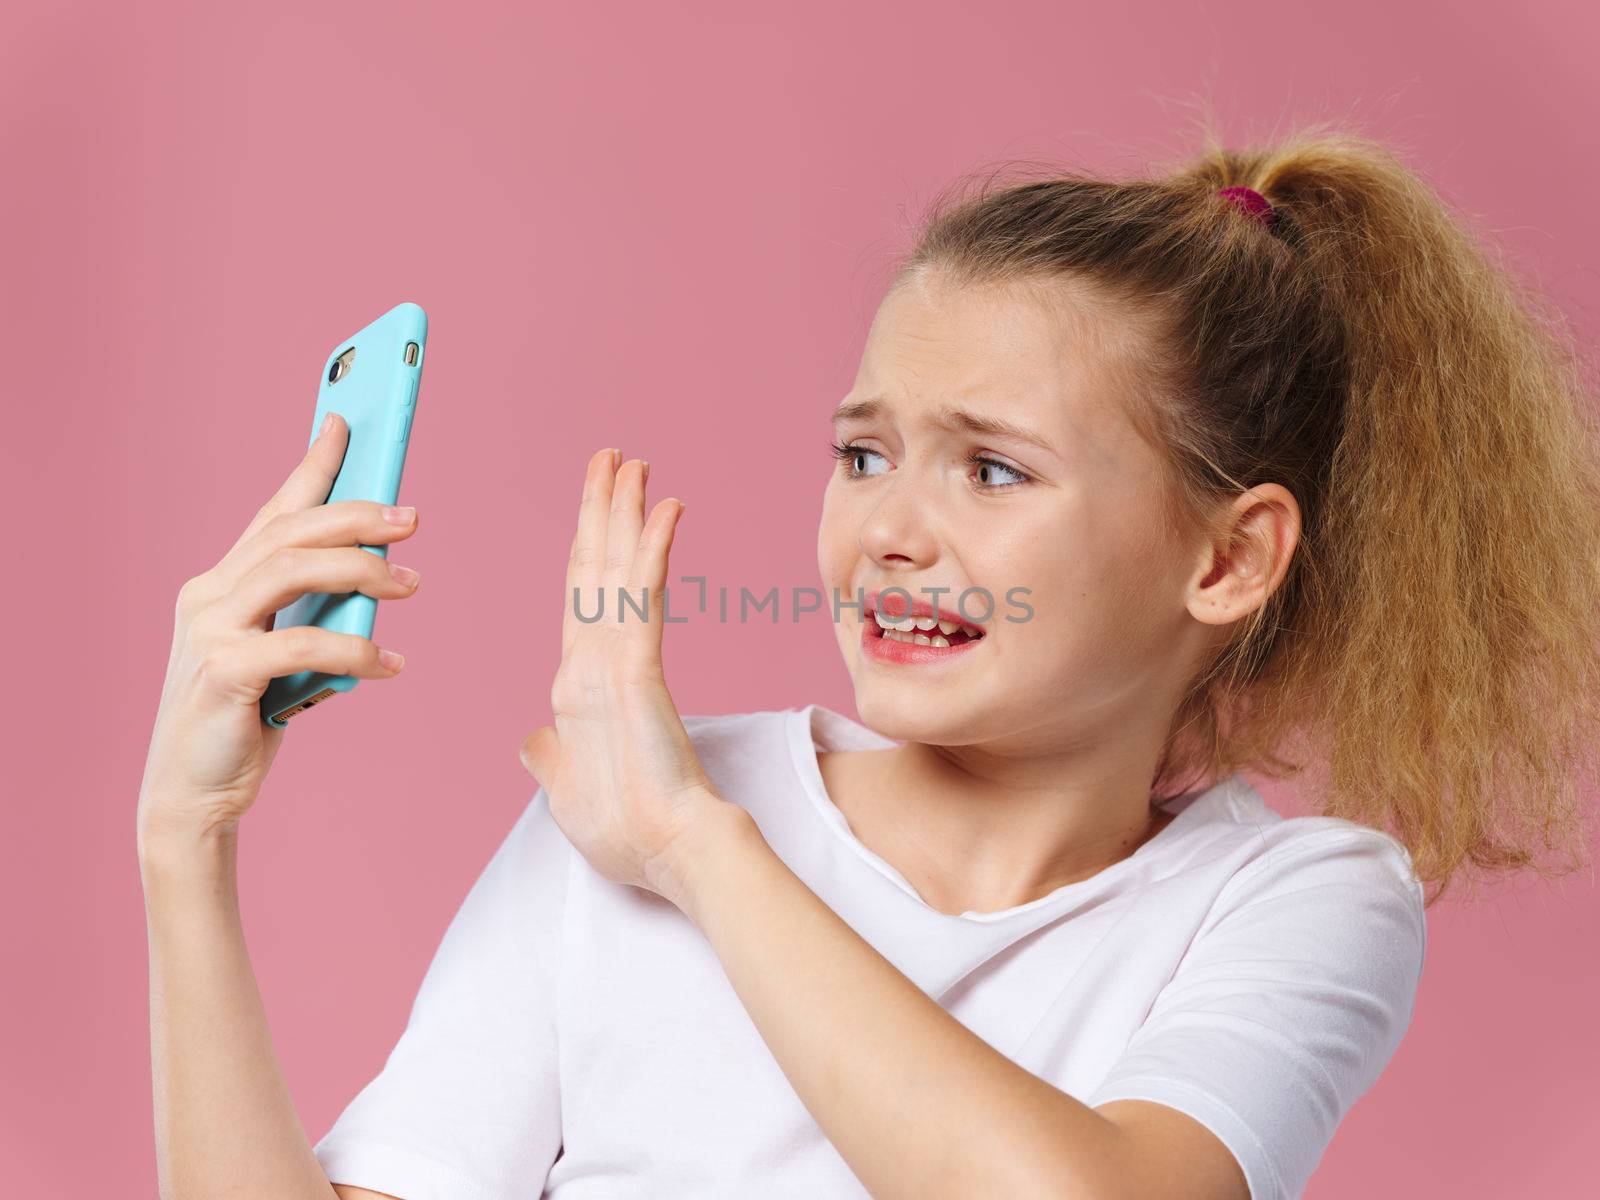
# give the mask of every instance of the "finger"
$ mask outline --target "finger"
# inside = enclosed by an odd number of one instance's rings
[[[290,546],[273,553],[249,572],[207,611],[207,619],[219,622],[223,628],[260,627],[269,614],[273,614],[306,594],[338,595],[357,591],[380,600],[408,597],[415,592],[420,580],[405,581],[397,576],[398,566],[368,551],[354,547],[316,547]]]
[[[576,531],[571,548],[566,576],[563,627],[563,654],[570,648],[572,640],[586,624],[577,620],[577,610],[580,605],[585,615],[592,618],[599,609],[598,591],[604,566],[606,532],[616,463],[621,453],[614,449],[604,449],[591,456],[586,471]]]
[[[281,512],[300,510],[323,504],[329,495],[342,465],[349,441],[349,425],[340,414],[331,413],[331,426],[318,432],[302,459],[271,498],[265,503],[235,543],[235,548],[252,538],[259,530]]]
[[[608,595],[620,601],[619,589],[628,585],[633,563],[637,554],[644,520],[643,505],[647,465],[636,458],[624,464],[618,475],[608,515],[605,568],[603,578]]]
[[[667,498],[653,508],[641,534],[633,569],[627,585],[636,595],[648,587],[650,620],[646,629],[635,636],[643,637],[659,659],[664,626],[664,614],[669,557],[679,519],[686,506],[677,498]]]
[[[259,699],[272,679],[306,670],[365,678],[389,678],[399,673],[399,668],[391,669],[379,658],[381,648],[372,640],[353,634],[339,633],[310,624],[243,637],[214,652],[206,662],[205,675],[206,684],[223,692],[240,693]]]
[[[418,515],[413,508],[402,523],[391,522],[385,514],[390,507],[374,501],[352,499],[296,510],[285,510],[233,550],[211,571],[221,595],[230,592],[251,572],[285,548],[293,546],[352,547],[360,545],[381,546],[412,536],[418,526]]]

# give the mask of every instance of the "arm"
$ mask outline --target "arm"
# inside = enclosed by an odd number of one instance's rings
[[[309,1200],[335,1200],[337,1194],[313,1154],[277,1062],[242,930],[236,882],[236,833],[161,832],[140,827],[139,858],[148,927],[153,1091],[158,1175],[162,1200],[268,1195]]]
[[[377,1076],[356,1095],[320,1143],[309,1146],[278,1068],[242,933],[235,881],[236,835],[205,837],[140,822],[139,849],[150,935],[152,1048],[158,1162],[163,1200],[241,1196],[365,1200],[411,1196],[512,1196],[544,1181],[561,1142],[553,1005],[570,849],[553,822],[541,792],[532,799],[478,877],[446,930],[416,997],[408,1023]]]
[[[302,460],[219,563],[184,583],[175,602],[173,639],[139,792],[136,829],[148,931],[154,1111],[160,1194],[167,1199],[259,1195],[332,1199],[336,1194],[308,1146],[275,1058],[242,933],[235,877],[237,832],[282,744],[284,731],[262,720],[259,701],[272,679],[308,669],[372,679],[395,676],[372,639],[306,625],[275,629],[273,615],[301,595],[359,592],[377,598],[407,598],[416,587],[391,575],[389,563],[364,549],[402,541],[415,530],[415,514],[366,500],[327,501],[348,444],[348,425],[331,413]]]
[[[1229,1150],[1200,1123],[1164,1105],[1127,1099],[1092,1109],[1003,1056],[927,996],[823,903],[771,850],[744,808],[718,801],[678,848],[668,896],[697,924],[716,950],[731,983],[803,1103],[861,1181],[878,1200],[948,1196],[1071,1197],[1163,1196],[1231,1200],[1247,1197],[1243,1174]]]

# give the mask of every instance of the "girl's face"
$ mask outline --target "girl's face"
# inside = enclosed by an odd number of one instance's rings
[[[887,295],[875,316],[855,382],[834,425],[838,441],[855,449],[838,464],[826,488],[817,547],[826,607],[892,587],[981,625],[984,636],[963,650],[865,644],[878,631],[874,616],[843,607],[836,629],[863,721],[888,736],[939,745],[990,743],[1061,750],[1128,737],[1143,751],[1160,738],[1206,628],[1186,611],[1186,590],[1204,571],[1201,549],[1172,546],[1159,504],[1157,460],[1122,414],[1118,363],[1138,351],[1116,348],[1119,328],[1079,289],[994,285],[962,288],[933,276],[918,277]],[[884,600],[886,615],[905,612],[903,594]]]

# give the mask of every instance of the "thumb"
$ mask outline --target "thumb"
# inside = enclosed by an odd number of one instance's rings
[[[547,781],[551,778],[559,753],[559,738],[555,729],[549,725],[535,730],[524,739],[519,748],[519,758],[524,766],[548,793],[549,789]]]

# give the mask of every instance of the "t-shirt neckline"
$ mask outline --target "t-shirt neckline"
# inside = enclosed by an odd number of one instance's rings
[[[880,734],[850,717],[817,703],[785,711],[792,764],[799,783],[826,825],[850,851],[888,879],[920,908],[938,917],[982,924],[999,923],[1113,884],[1124,873],[1147,862],[1167,847],[1207,806],[1194,803],[1226,787],[1230,780],[1176,797],[1161,807],[1176,814],[1173,820],[1131,854],[1087,878],[1062,885],[1040,897],[1020,905],[990,912],[945,913],[928,904],[900,871],[860,841],[826,790],[816,754],[819,739],[827,750],[870,750],[896,748],[904,743]]]

